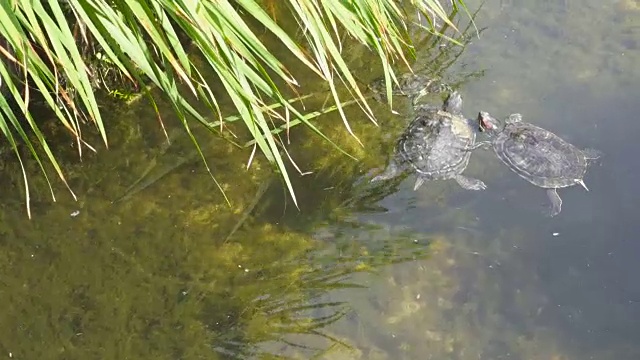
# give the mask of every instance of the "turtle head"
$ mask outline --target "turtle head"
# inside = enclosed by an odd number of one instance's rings
[[[499,131],[500,125],[499,121],[495,118],[485,111],[480,111],[477,119],[479,127],[479,131],[495,132]]]
[[[455,92],[450,93],[446,100],[445,101],[443,106],[443,110],[453,114],[460,114],[462,111],[462,98],[459,92],[457,91],[453,91]]]

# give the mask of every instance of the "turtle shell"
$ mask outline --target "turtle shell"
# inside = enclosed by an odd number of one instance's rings
[[[430,109],[421,109],[416,115],[399,140],[397,146],[397,153],[402,162],[410,164],[414,170],[427,179],[447,179],[463,172],[468,164],[471,154],[468,148],[475,143],[475,133],[466,119],[459,115],[432,108]]]
[[[520,176],[535,185],[544,188],[561,188],[575,185],[581,182],[587,168],[587,161],[581,150],[549,131],[526,122],[516,122],[507,124],[502,132],[497,135],[493,142],[493,147],[499,159]]]

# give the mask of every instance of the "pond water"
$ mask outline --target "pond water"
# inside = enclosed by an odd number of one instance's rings
[[[327,116],[323,130],[360,161],[338,154],[335,149],[300,131],[292,136],[292,155],[307,176],[294,176],[300,210],[286,197],[284,189],[259,157],[248,172],[245,165],[251,153],[219,140],[204,147],[213,175],[229,197],[230,207],[209,175],[192,155],[190,141],[178,138],[167,148],[151,110],[143,105],[134,110],[114,110],[111,149],[68,162],[68,178],[79,199],[75,201],[60,188],[57,203],[51,203],[41,179],[33,178],[33,220],[26,220],[22,201],[15,192],[3,194],[0,227],[0,355],[20,359],[248,359],[252,358],[347,359],[617,359],[640,359],[640,283],[634,275],[640,272],[638,164],[640,124],[640,1],[624,0],[611,3],[596,1],[488,1],[481,7],[475,20],[482,33],[471,41],[450,66],[439,56],[452,46],[418,46],[416,68],[447,70],[442,75],[459,84],[467,117],[486,109],[500,118],[516,111],[529,121],[549,129],[578,146],[596,148],[605,154],[584,177],[590,192],[576,186],[558,191],[564,202],[561,214],[550,219],[543,214],[548,202],[545,191],[526,182],[503,166],[489,151],[475,151],[466,173],[482,179],[489,188],[480,192],[465,191],[452,181],[429,182],[413,192],[413,174],[374,185],[366,181],[384,166],[405,120],[380,104],[374,105],[381,127],[372,126],[355,108],[347,112],[364,148],[347,135],[338,117]],[[351,54],[354,67],[366,68],[370,61],[358,47]],[[4,186],[20,187],[21,176],[5,176]],[[149,170],[138,191],[127,192],[127,187]],[[130,126],[135,119],[150,119],[148,125]],[[4,172],[20,174],[8,160]],[[466,2],[473,12],[481,1]],[[76,159],[72,143],[67,158]]]

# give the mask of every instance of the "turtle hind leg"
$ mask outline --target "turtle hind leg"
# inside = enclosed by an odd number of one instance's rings
[[[388,165],[384,171],[380,174],[371,179],[370,182],[374,182],[383,180],[387,180],[395,177],[399,175],[402,171],[401,167],[395,159],[391,159],[390,163]]]
[[[467,177],[462,175],[458,175],[454,177],[454,178],[459,185],[463,188],[467,190],[473,190],[477,191],[479,190],[483,190],[487,188],[486,184],[482,181],[478,179]]]
[[[562,203],[562,199],[560,197],[557,192],[557,189],[553,188],[554,189],[548,189],[547,192],[548,197],[551,203],[551,207],[548,213],[549,217],[553,217],[557,215],[561,212]]]
[[[418,174],[418,176],[414,185],[414,186],[413,190],[415,191],[424,184],[425,181],[429,180],[431,180],[427,178]]]

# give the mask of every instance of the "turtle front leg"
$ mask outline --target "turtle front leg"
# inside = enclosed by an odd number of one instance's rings
[[[484,149],[488,149],[492,147],[492,142],[490,141],[482,141],[476,143],[469,148],[469,150],[474,150],[480,148]]]
[[[557,192],[557,189],[553,188],[555,189],[548,189],[547,192],[548,197],[551,203],[551,208],[549,212],[549,217],[553,217],[557,215],[561,212],[562,203],[562,199],[560,197]]]
[[[467,177],[462,175],[458,175],[454,177],[454,178],[459,185],[463,188],[467,190],[473,190],[477,191],[479,190],[483,190],[487,188],[486,184],[482,181],[478,179]]]
[[[455,147],[463,151],[473,151],[479,148],[487,149],[491,148],[493,142],[489,141],[482,141],[469,146],[463,147]]]
[[[401,168],[396,160],[392,158],[390,162],[384,171],[380,174],[371,179],[370,182],[373,182],[383,180],[387,180],[393,178],[397,176],[401,173],[402,169]]]

